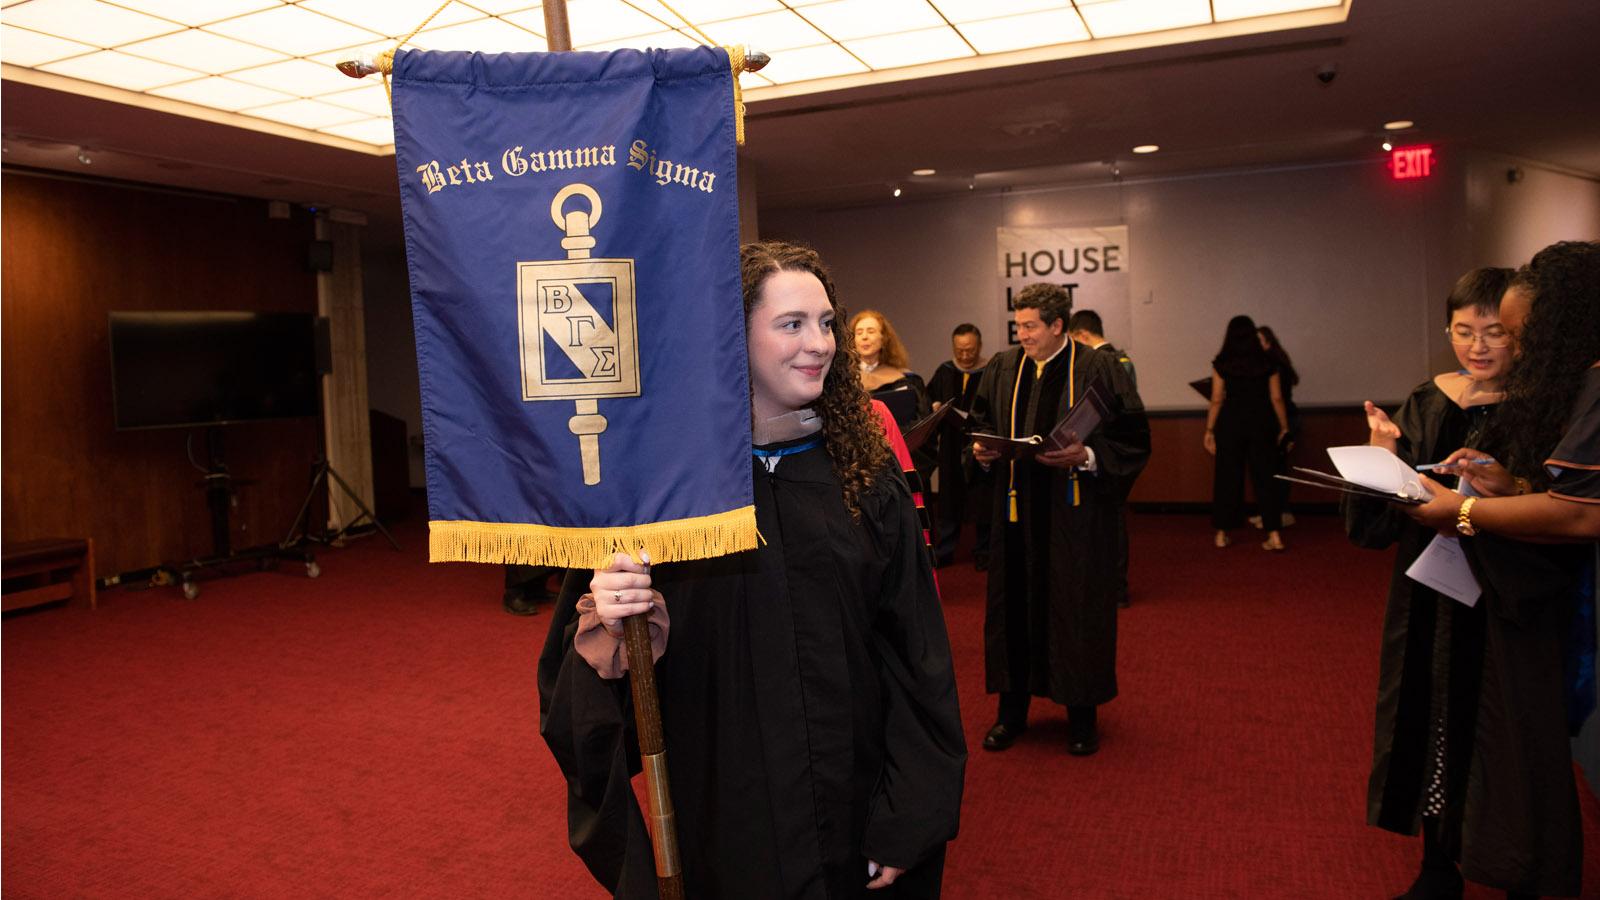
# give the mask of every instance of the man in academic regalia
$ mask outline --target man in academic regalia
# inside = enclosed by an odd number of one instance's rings
[[[1071,339],[1086,345],[1100,352],[1109,354],[1124,368],[1133,391],[1137,392],[1137,380],[1134,366],[1128,354],[1111,344],[1105,337],[1102,319],[1096,311],[1084,309],[1073,312],[1068,322],[1068,332]],[[1118,508],[1117,523],[1118,530],[1116,600],[1119,608],[1125,608],[1129,605],[1127,577],[1129,562],[1126,503],[1121,503]]]
[[[1088,756],[1099,749],[1096,707],[1116,697],[1116,512],[1150,453],[1149,426],[1137,394],[1116,358],[1069,339],[1066,328],[1071,299],[1061,286],[1037,283],[1024,289],[1013,302],[1019,347],[994,356],[986,368],[973,404],[973,430],[1018,438],[1048,434],[1091,385],[1097,387],[1110,409],[1098,428],[1065,447],[1011,463],[975,444],[973,458],[991,468],[995,478],[985,639],[987,691],[1000,695],[999,716],[983,742],[985,750],[1006,750],[1025,729],[1031,696],[1044,697],[1068,707],[1069,753]]]
[[[939,485],[936,523],[935,566],[945,566],[952,561],[963,524],[976,505],[978,509],[974,561],[980,571],[986,568],[988,560],[989,510],[983,504],[988,500],[987,487],[991,478],[964,458],[965,443],[962,422],[948,417],[938,438],[938,469]],[[982,334],[974,324],[962,323],[955,328],[952,337],[952,359],[942,363],[928,382],[928,394],[935,410],[948,403],[954,403],[959,410],[969,413],[983,372]]]

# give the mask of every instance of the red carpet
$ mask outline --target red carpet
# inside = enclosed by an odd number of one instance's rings
[[[402,527],[403,555],[374,538],[321,554],[322,578],[308,581],[298,567],[204,583],[201,598],[187,603],[172,589],[104,592],[97,613],[82,607],[45,609],[5,619],[3,638],[3,881],[6,897],[603,897],[566,845],[562,784],[536,731],[533,664],[550,617],[515,618],[500,611],[498,568],[425,564],[422,527]],[[1270,555],[1248,541],[1217,551],[1200,516],[1134,517],[1133,606],[1121,616],[1120,698],[1102,710],[1103,750],[1092,758],[1067,757],[1064,713],[1036,702],[1031,731],[1003,755],[977,749],[994,709],[982,691],[981,576],[963,562],[941,572],[971,754],[962,829],[947,865],[946,897],[1384,898],[1407,886],[1419,852],[1417,843],[1363,825],[1379,623],[1390,556],[1349,548],[1331,519],[1309,518],[1287,532],[1290,552]],[[1589,883],[1600,882],[1595,834],[1600,808],[1584,790]]]

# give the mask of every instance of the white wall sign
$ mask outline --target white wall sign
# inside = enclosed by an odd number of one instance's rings
[[[1006,315],[1008,345],[1016,345],[1015,326],[1011,321],[1012,299],[1026,286],[1040,281],[1063,285],[1072,297],[1073,310],[1091,309],[1102,317],[1106,338],[1120,349],[1133,352],[1132,319],[1130,297],[1128,230],[1126,225],[1097,227],[1052,228],[1046,227],[1003,227],[997,228],[998,294]]]

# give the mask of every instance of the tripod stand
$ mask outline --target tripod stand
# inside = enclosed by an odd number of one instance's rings
[[[341,539],[358,523],[364,518],[368,519],[396,551],[402,550],[396,540],[375,515],[332,466],[324,454],[319,453],[312,465],[310,485],[295,520],[280,546],[286,548],[312,541],[326,545],[330,545]],[[325,521],[316,534],[312,532],[309,520],[310,506],[319,485],[327,488],[331,508],[332,502],[332,488],[328,482],[330,478],[360,510],[361,514],[342,526],[336,531],[330,533]]]

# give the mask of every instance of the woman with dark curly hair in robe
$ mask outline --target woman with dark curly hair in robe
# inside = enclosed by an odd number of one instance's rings
[[[863,388],[831,280],[814,250],[770,241],[745,246],[741,255],[754,441],[751,464],[761,548],[722,558],[651,567],[618,554],[606,569],[570,574],[540,662],[541,731],[568,780],[570,840],[595,877],[618,897],[655,898],[656,882],[650,843],[629,779],[638,769],[620,619],[649,612],[658,660],[656,672],[686,895],[693,898],[938,897],[946,842],[955,837],[966,757],[947,636],[915,505]]]
[[[1600,242],[1563,242],[1547,247],[1516,273],[1500,304],[1500,318],[1517,352],[1504,383],[1505,395],[1481,443],[1448,454],[1446,470],[1471,485],[1471,497],[1426,479],[1433,500],[1404,510],[1420,523],[1457,539],[1483,594],[1478,602],[1485,624],[1475,716],[1464,736],[1471,744],[1451,813],[1457,826],[1444,836],[1445,866],[1459,860],[1460,876],[1433,880],[1450,891],[1416,896],[1460,896],[1460,878],[1504,889],[1510,897],[1576,896],[1581,890],[1582,832],[1569,738],[1594,706],[1594,570],[1600,531]]]

